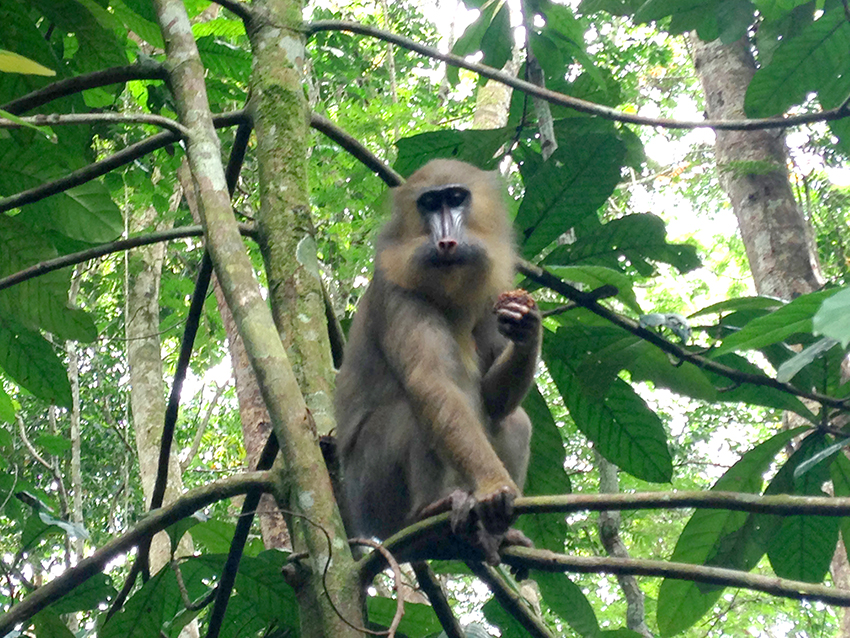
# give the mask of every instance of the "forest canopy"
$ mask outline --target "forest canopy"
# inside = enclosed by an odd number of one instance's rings
[[[399,636],[850,636],[850,571],[846,546],[850,533],[848,216],[850,212],[850,19],[844,2],[604,0],[368,0],[349,2],[272,0],[7,0],[0,5],[0,416],[0,637],[359,636],[374,632]],[[376,237],[388,216],[391,189],[436,157],[460,160],[499,174],[517,248],[515,287],[529,291],[543,318],[541,362],[523,407],[533,422],[529,471],[514,523],[535,545],[504,547],[497,567],[473,553],[404,564],[409,547],[438,548],[451,532],[447,513],[428,518],[385,540],[349,539],[339,512],[334,386],[351,320],[372,276]]]

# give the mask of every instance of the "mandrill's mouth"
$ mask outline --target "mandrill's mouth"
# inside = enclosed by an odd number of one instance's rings
[[[457,267],[472,266],[484,264],[486,260],[484,249],[466,244],[464,245],[456,245],[450,250],[442,250],[435,246],[428,246],[421,254],[421,263],[427,267],[441,269],[445,269]]]

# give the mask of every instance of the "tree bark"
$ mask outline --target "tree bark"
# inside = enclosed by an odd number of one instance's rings
[[[820,288],[824,282],[813,241],[810,227],[795,199],[788,179],[787,152],[783,129],[753,131],[716,131],[715,155],[721,184],[729,197],[736,217],[758,293],[788,300]],[[706,116],[711,119],[744,119],[744,100],[747,88],[756,70],[748,42],[743,39],[725,46],[720,41],[704,42],[693,34],[690,38],[695,69],[704,89]]]

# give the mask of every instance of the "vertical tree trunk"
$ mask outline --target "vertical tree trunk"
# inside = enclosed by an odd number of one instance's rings
[[[307,159],[310,140],[309,110],[304,93],[303,61],[307,58],[303,38],[286,36],[287,46],[276,44],[281,37],[279,29],[268,25],[249,32],[255,60],[252,87],[260,192],[260,209],[257,216],[261,247],[265,261],[272,310],[276,325],[319,434],[329,434],[335,426],[332,404],[333,369],[309,198]],[[283,17],[284,23],[300,24],[302,4],[293,0],[265,0],[258,4],[271,15]]]
[[[758,293],[788,300],[819,288],[823,282],[809,224],[795,200],[788,178],[785,138],[783,129],[755,131],[716,131],[715,155],[721,184],[728,195],[735,213]],[[720,41],[704,42],[694,35],[690,38],[695,69],[704,89],[706,114],[710,119],[739,119],[744,117],[744,99],[747,88],[755,72],[755,64],[747,41],[743,40],[724,46]],[[758,170],[754,171],[743,162],[758,162]]]
[[[127,340],[127,359],[130,377],[130,401],[142,483],[146,502],[150,502],[157,473],[158,459],[165,414],[166,402],[160,339],[160,282],[166,244],[161,243],[130,250],[127,259],[127,291],[125,321],[125,332]],[[154,572],[167,563],[170,557],[170,541],[164,532],[156,536],[151,546],[150,565]],[[169,462],[169,471],[164,504],[170,503],[182,493],[182,478],[177,457],[173,454]],[[130,233],[150,228],[158,213],[151,207],[129,218]],[[191,542],[184,536],[185,550],[191,553]]]
[[[211,283],[225,330],[234,378],[246,455],[246,469],[254,469],[265,443],[272,431],[271,420],[244,345],[217,278],[214,274]],[[258,519],[265,548],[291,548],[291,540],[283,517],[271,494],[263,494],[258,507]],[[188,163],[184,161],[178,170],[178,175],[186,201],[195,222],[201,222]]]
[[[758,294],[775,296],[787,300],[820,288],[824,282],[813,240],[810,225],[796,201],[788,179],[787,158],[784,129],[756,131],[717,131],[715,153],[722,186],[728,195],[737,219]],[[695,69],[704,89],[707,116],[712,119],[735,119],[744,117],[744,100],[747,88],[755,72],[755,64],[747,41],[743,39],[727,46],[718,41],[704,42],[693,34],[690,38]],[[832,561],[831,570],[836,586],[850,588],[850,572],[843,544],[839,543]],[[766,174],[747,173],[735,162],[757,161],[775,169]],[[850,615],[845,609],[839,636],[850,638]]]

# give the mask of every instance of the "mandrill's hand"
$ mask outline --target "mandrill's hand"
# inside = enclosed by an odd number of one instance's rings
[[[458,489],[447,496],[427,506],[421,510],[419,518],[424,518],[448,511],[451,512],[450,521],[452,532],[466,538],[468,542],[481,550],[487,563],[495,566],[500,563],[499,550],[502,545],[520,545],[531,546],[531,542],[520,532],[509,527],[514,517],[513,504],[517,494],[516,488],[512,486],[505,487],[482,497],[477,497],[466,491]]]
[[[502,293],[497,300],[494,308],[497,318],[499,331],[519,347],[536,348],[539,343],[541,322],[541,316],[534,300],[525,290],[519,289]]]

